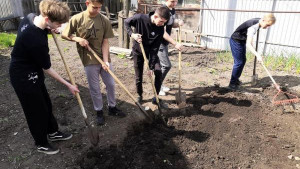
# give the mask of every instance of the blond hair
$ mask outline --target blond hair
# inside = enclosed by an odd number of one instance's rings
[[[273,25],[276,21],[276,19],[273,13],[267,13],[269,14],[265,14],[263,18],[264,20],[272,23]]]
[[[65,23],[66,22],[69,20],[70,14],[71,13],[70,9],[67,4],[68,3],[58,1],[56,0],[42,0],[40,3],[39,8],[41,15],[45,17],[46,16],[48,17],[51,22]]]

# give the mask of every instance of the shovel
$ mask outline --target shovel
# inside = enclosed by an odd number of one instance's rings
[[[253,74],[251,81],[251,86],[255,86],[257,83],[258,79],[258,75],[256,73],[256,65],[257,59],[255,55],[254,61]],[[256,49],[254,50],[258,51],[259,36],[259,29],[257,32],[256,45]]]
[[[109,68],[108,71],[108,72],[121,87],[130,97],[135,103],[139,108],[141,112],[141,113],[137,115],[140,115],[145,118],[148,118],[149,122],[152,123],[153,119],[152,115],[145,110],[147,110],[150,108],[143,108],[141,105],[136,99],[128,90],[125,86],[115,75]],[[92,51],[93,56],[103,65],[105,64],[93,49],[89,46],[88,45],[88,49],[91,53]]]
[[[152,86],[153,92],[155,96],[157,104],[158,105],[159,115],[162,115],[162,112],[159,100],[158,95],[156,91],[155,84],[154,86],[154,81],[151,75],[150,78]],[[144,48],[142,42],[140,44],[140,49],[141,47],[142,54],[144,58],[144,62],[147,70],[150,71],[150,68],[148,62],[149,62],[146,56]]]
[[[75,95],[79,104],[82,114],[84,118],[85,123],[88,128],[88,137],[93,146],[97,146],[99,141],[99,135],[97,129],[93,126],[95,125],[90,124],[87,118],[87,116],[80,96],[79,93],[76,92]],[[66,62],[64,57],[57,40],[56,35],[52,32],[51,32],[56,45],[60,54],[61,58],[63,62],[68,75],[73,86],[75,83],[72,75]]]
[[[178,106],[178,108],[181,108],[179,109],[186,107],[186,93],[181,91],[181,74],[182,66],[181,68],[182,53],[183,52],[179,51],[179,62],[178,66],[179,72],[179,85],[178,90],[179,88],[178,92],[175,93],[176,102]],[[181,43],[181,27],[179,27],[179,43]]]

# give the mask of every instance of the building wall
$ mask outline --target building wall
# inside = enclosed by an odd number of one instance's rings
[[[300,33],[299,31],[300,15],[293,13],[275,13],[277,20],[275,24],[268,29],[262,30],[260,31],[259,44],[259,52],[264,54],[281,55],[287,56],[293,54],[300,55]],[[208,48],[227,50],[230,49],[228,40],[231,35],[238,26],[250,18],[261,17],[265,14],[261,12],[232,12],[208,10],[204,10],[203,15],[203,22],[202,33],[209,35],[208,38],[202,38],[201,42],[206,43]],[[204,0],[204,8],[248,10],[277,11],[299,11],[300,1],[288,0],[221,0]]]

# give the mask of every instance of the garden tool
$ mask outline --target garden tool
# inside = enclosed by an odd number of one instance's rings
[[[182,53],[183,52],[179,51],[178,63],[179,77],[179,81],[178,92],[175,93],[176,102],[178,106],[178,108],[182,108],[186,107],[186,93],[184,92],[182,92],[181,87],[181,72],[182,68],[181,63],[182,57]],[[179,42],[181,45],[181,27],[179,27]]]
[[[159,100],[158,95],[156,91],[155,84],[154,86],[154,81],[152,77],[153,76],[150,76],[150,80],[152,85],[153,92],[155,96],[158,107],[159,113],[162,117],[162,113],[161,106]],[[141,47],[142,54],[144,58],[144,61],[147,71],[150,71],[149,62],[146,56],[144,48],[142,42],[140,44],[140,49]]]
[[[150,116],[150,109],[148,107],[144,108],[129,91],[125,86],[115,75],[109,68],[108,71],[108,72],[121,87],[130,97],[135,103],[139,108],[141,112],[141,113],[137,115],[141,115],[144,118],[148,118],[149,122],[152,123],[153,121],[153,116],[154,112],[153,114],[152,112]],[[100,64],[104,65],[105,63],[103,61],[93,49],[89,46],[88,45],[88,49],[91,53],[92,51],[93,56],[100,62]]]
[[[97,146],[97,145],[99,141],[99,135],[97,130],[94,126],[93,124],[89,123],[81,98],[79,94],[79,93],[76,92],[75,95],[79,104],[82,114],[84,118],[85,123],[88,129],[88,137],[93,146]],[[56,35],[52,32],[51,32],[56,45],[60,54],[61,58],[63,62],[68,75],[73,86],[74,84],[75,86],[75,82],[68,66],[63,55],[62,50],[61,50],[57,40]]]
[[[255,86],[257,84],[258,76],[256,73],[256,65],[257,59],[255,55],[254,61],[253,74],[251,82],[251,86]],[[256,49],[254,50],[258,51],[259,37],[259,28],[257,32],[256,45]]]
[[[273,97],[272,102],[272,103],[277,105],[282,104],[295,103],[300,101],[298,97],[298,96],[295,95],[288,92],[285,92],[281,90],[280,86],[276,83],[274,79],[268,70],[263,63],[262,61],[261,64],[267,73],[268,75],[271,79],[274,85],[277,90],[277,94]],[[276,99],[281,96],[279,95],[283,95],[290,99],[281,100]]]

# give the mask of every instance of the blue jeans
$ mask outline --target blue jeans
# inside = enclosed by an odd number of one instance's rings
[[[232,55],[233,55],[234,63],[231,77],[230,84],[237,84],[238,81],[242,73],[244,66],[246,62],[246,44],[244,43],[237,42],[230,38],[230,44]]]

